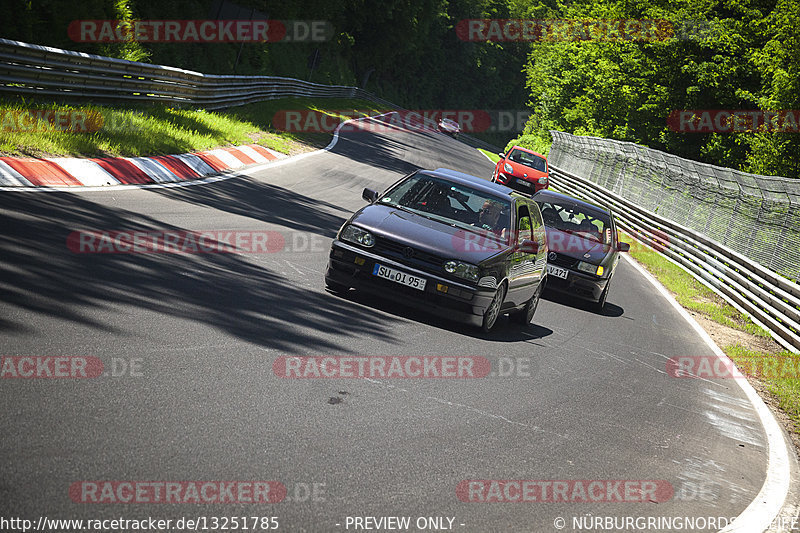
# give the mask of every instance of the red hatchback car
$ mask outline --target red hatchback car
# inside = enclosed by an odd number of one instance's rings
[[[540,154],[519,146],[514,146],[505,154],[498,154],[501,158],[496,166],[491,180],[523,193],[531,195],[540,190],[548,188],[549,180],[549,169],[547,159]]]

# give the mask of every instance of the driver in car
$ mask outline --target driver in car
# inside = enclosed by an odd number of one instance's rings
[[[479,212],[478,226],[483,229],[492,232],[499,236],[504,237],[507,229],[507,220],[504,218],[501,222],[501,213],[502,209],[501,205],[491,200],[486,200]]]

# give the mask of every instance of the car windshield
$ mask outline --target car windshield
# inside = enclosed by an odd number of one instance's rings
[[[612,233],[610,216],[603,212],[567,202],[539,201],[545,226],[567,232],[574,233],[605,244],[611,244]]]
[[[533,154],[515,148],[511,153],[508,158],[512,161],[529,167],[539,171],[546,172],[547,168],[546,160],[543,158]]]
[[[510,199],[489,194],[467,186],[421,173],[417,173],[386,192],[378,203],[399,207],[447,224],[486,235],[498,241],[506,241],[510,222],[511,203]]]

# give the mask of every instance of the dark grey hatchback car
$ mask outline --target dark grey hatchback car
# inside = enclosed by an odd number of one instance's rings
[[[334,293],[355,288],[474,325],[489,332],[501,314],[510,313],[520,324],[528,324],[535,313],[546,278],[547,239],[539,207],[535,202],[505,187],[474,176],[446,169],[417,171],[404,177],[383,193],[365,189],[362,196],[371,203],[359,210],[342,226],[332,244],[325,280],[326,287]]]
[[[531,197],[540,205],[549,245],[547,289],[571,294],[585,300],[593,301],[597,311],[602,311],[605,305],[612,277],[620,258],[619,253],[630,250],[629,244],[619,241],[616,223],[612,212],[604,208],[570,196],[549,190],[541,190]]]

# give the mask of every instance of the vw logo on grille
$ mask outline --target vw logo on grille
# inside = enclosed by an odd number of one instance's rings
[[[403,250],[403,255],[406,259],[410,259],[414,257],[415,256],[415,252],[413,248],[409,247],[405,247]]]
[[[556,252],[549,252],[548,257],[549,260],[556,260],[557,258],[558,257]]]

